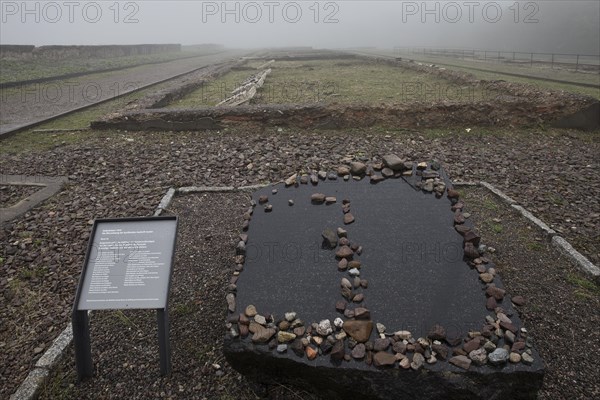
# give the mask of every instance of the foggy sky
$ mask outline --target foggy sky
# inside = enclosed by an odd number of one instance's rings
[[[486,1],[369,1],[363,0],[311,1],[179,1],[144,0],[140,1],[25,1],[0,0],[0,43],[45,45],[60,44],[110,44],[177,43],[185,44],[218,43],[233,48],[251,47],[306,46],[320,48],[416,46],[489,49],[494,50],[598,54],[600,46],[600,1]]]

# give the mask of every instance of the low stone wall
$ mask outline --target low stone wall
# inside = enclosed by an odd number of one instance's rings
[[[542,104],[525,100],[479,103],[429,104],[415,103],[393,107],[382,106],[300,105],[274,105],[240,106],[232,108],[218,108],[208,107],[193,109],[164,109],[146,110],[122,113],[92,122],[92,129],[153,130],[166,130],[170,131],[220,129],[233,123],[242,123],[251,125],[327,129],[345,129],[378,125],[400,128],[415,128],[493,126],[535,126],[541,124],[552,125],[576,113],[581,108],[579,104],[569,106],[563,103]]]
[[[44,46],[38,47],[26,45],[0,45],[0,59],[46,59],[55,60],[75,58],[106,58],[174,52],[181,52],[181,44],[140,44],[138,45],[109,45],[87,46]]]

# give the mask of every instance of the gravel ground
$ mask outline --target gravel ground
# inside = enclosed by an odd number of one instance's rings
[[[488,180],[542,218],[597,264],[600,257],[600,175],[598,168],[600,145],[596,135],[567,131],[479,132],[475,128],[468,134],[453,134],[406,132],[387,133],[374,129],[357,132],[247,131],[240,129],[235,132],[205,133],[101,133],[83,143],[62,144],[59,134],[54,148],[23,154],[5,154],[0,161],[0,170],[6,174],[68,175],[71,181],[62,192],[0,231],[3,262],[0,271],[0,346],[3,361],[0,367],[0,398],[12,394],[35,362],[68,321],[91,223],[95,217],[150,216],[168,187],[195,185],[241,185],[281,180],[299,169],[335,167],[348,157],[375,159],[389,152],[415,160],[436,158],[443,162],[452,180]],[[130,326],[126,332],[107,331],[105,343],[127,343],[132,352],[100,367],[97,374],[106,376],[105,387],[93,382],[96,398],[112,398],[116,383],[122,382],[122,394],[139,386],[148,389],[148,397],[170,393],[172,398],[215,398],[203,393],[215,393],[222,398],[239,398],[241,392],[250,397],[253,389],[243,380],[233,388],[235,374],[228,369],[219,352],[221,327],[213,323],[224,315],[222,284],[224,272],[199,267],[213,264],[207,259],[195,267],[202,277],[182,275],[182,279],[209,279],[211,283],[192,292],[173,293],[174,298],[189,298],[189,302],[176,304],[185,315],[186,304],[196,307],[194,293],[207,292],[206,305],[200,310],[199,323],[181,331],[183,353],[194,347],[194,334],[201,340],[199,352],[208,356],[189,358],[177,367],[178,378],[152,380],[158,368],[151,333],[155,318],[126,313],[108,313],[97,318],[98,326]],[[531,260],[525,253],[519,263],[500,259],[516,277],[506,276],[505,283],[533,298],[525,310],[525,322],[539,342],[538,348],[555,373],[549,372],[541,398],[589,398],[588,393],[598,393],[597,323],[600,312],[596,291],[571,296],[564,276],[573,269],[563,261],[550,268],[557,255]],[[201,229],[207,223],[214,231],[206,254],[214,256],[214,267],[223,264],[233,246],[231,239],[239,225],[237,199],[216,199],[216,206],[205,205],[207,216],[194,225]],[[153,381],[119,378],[128,369]],[[108,359],[114,350],[99,346],[99,360]],[[507,236],[507,255],[519,248],[511,249],[518,236]],[[197,368],[205,368],[206,380],[195,378]],[[137,337],[148,340],[148,347],[129,339]],[[223,375],[219,377],[213,363],[220,364]],[[71,372],[63,383],[74,383]],[[10,150],[10,139],[2,144]],[[179,383],[185,387],[179,397]]]
[[[132,90],[193,69],[240,57],[244,53],[232,50],[221,53],[188,59],[177,60],[163,64],[147,65],[106,73],[99,73],[71,79],[64,81],[56,81],[0,90],[0,106],[2,110],[2,116],[0,120],[0,133],[12,128],[37,121],[106,99],[111,98]]]
[[[20,201],[26,198],[42,188],[39,186],[13,185],[7,185],[5,186],[0,186],[0,208],[5,208],[10,207],[16,204]]]

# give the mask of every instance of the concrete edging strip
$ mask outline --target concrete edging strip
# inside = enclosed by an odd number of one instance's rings
[[[517,204],[517,202],[490,184],[484,181],[480,181],[480,185],[486,188],[498,197],[510,205]]]
[[[7,185],[26,186],[37,186],[41,188],[26,198],[19,201],[18,203],[6,208],[1,208],[0,223],[8,222],[18,217],[41,203],[60,191],[64,183],[68,182],[68,178],[64,176],[53,177],[49,176],[6,175],[0,173],[0,183]]]
[[[600,270],[597,266],[592,263],[584,256],[572,247],[570,243],[563,238],[559,236],[553,236],[551,243],[555,247],[573,263],[585,272],[589,274],[594,277],[596,281],[600,282]]]
[[[550,238],[556,235],[556,231],[552,229],[546,224],[531,213],[521,206],[517,204],[512,204],[511,207],[518,211],[526,218],[536,225],[546,233]]]
[[[169,205],[172,200],[172,199],[176,192],[176,189],[172,188],[169,188],[166,194],[164,195],[159,204],[156,211],[155,210],[154,216],[160,216],[160,215]]]
[[[584,273],[589,275],[600,283],[600,268],[591,262],[571,245],[568,241],[561,237],[557,236],[557,232],[552,229],[545,223],[521,206],[517,204],[514,200],[492,185],[481,180],[480,184],[491,192],[543,231],[551,241],[552,245],[557,248],[560,253],[565,256]]]
[[[41,386],[45,383],[49,376],[51,369],[61,360],[65,353],[66,348],[71,344],[73,337],[71,322],[67,326],[55,340],[51,346],[36,363],[34,368],[28,375],[14,394],[10,396],[10,400],[31,400],[38,397]]]

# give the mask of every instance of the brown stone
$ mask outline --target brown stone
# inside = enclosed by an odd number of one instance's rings
[[[278,326],[280,330],[285,331],[290,328],[290,324],[287,320],[283,320],[279,322]]]
[[[479,278],[485,283],[490,283],[493,281],[494,277],[492,274],[486,272],[479,275]]]
[[[451,209],[452,211],[461,210],[464,208],[464,203],[461,201],[459,201],[451,207]]]
[[[454,199],[458,199],[460,196],[459,192],[453,189],[449,188],[448,187],[447,194],[448,198]]]
[[[430,330],[427,336],[429,338],[433,340],[438,340],[440,341],[445,340],[446,336],[446,332],[444,328],[440,325],[436,324]]]
[[[466,356],[462,355],[461,355],[450,358],[449,362],[454,365],[458,367],[463,369],[468,370],[470,366],[472,361]]]
[[[350,258],[353,256],[354,252],[347,246],[341,246],[336,252],[336,257],[341,258]]]
[[[361,268],[361,262],[357,260],[353,260],[348,263],[348,268],[350,269],[354,268],[359,269]]]
[[[347,302],[342,300],[336,302],[336,309],[338,312],[342,312],[346,309],[347,305]]]
[[[464,225],[455,225],[455,230],[461,234],[464,238],[464,235],[468,232],[472,229]]]
[[[252,337],[252,342],[257,343],[266,343],[275,335],[276,331],[274,328],[267,328],[255,322],[251,322],[249,326],[249,330],[254,334]]]
[[[379,338],[377,339],[376,339],[373,346],[373,350],[377,352],[380,351],[386,351],[390,344],[390,342],[388,338]]]
[[[389,154],[382,157],[383,163],[385,166],[393,170],[394,171],[398,171],[403,169],[405,161],[401,159],[401,158],[394,154]]]
[[[518,306],[522,306],[525,305],[526,301],[523,296],[517,295],[518,296],[513,296],[511,299],[512,303]]]
[[[526,346],[525,342],[521,341],[514,342],[511,348],[511,352],[520,352],[524,350]]]
[[[486,303],[486,309],[492,311],[497,307],[497,302],[495,298],[493,297],[488,297]]]
[[[323,194],[319,193],[315,193],[311,195],[311,200],[313,203],[320,204],[324,202],[326,196]]]
[[[246,337],[249,333],[249,329],[248,325],[239,325],[239,330],[240,334],[242,337]]]
[[[396,360],[395,356],[393,354],[383,351],[379,351],[381,352],[376,352],[373,357],[373,364],[377,367],[392,366],[395,364]]]
[[[432,344],[432,349],[436,354],[437,359],[446,360],[448,355],[448,349],[445,345],[439,344]]]
[[[354,311],[354,316],[358,319],[363,319],[363,320],[371,318],[370,317],[370,311],[367,309],[363,307],[357,307]]]
[[[364,344],[363,343],[359,343],[353,348],[351,352],[351,356],[356,359],[361,359],[365,357],[366,349]]]
[[[345,271],[348,267],[348,261],[346,258],[342,258],[338,263],[338,270],[343,271]]]
[[[463,347],[464,350],[467,354],[474,350],[478,349],[480,346],[481,345],[480,340],[479,338],[474,338],[476,339],[473,339],[464,344]]]
[[[244,325],[249,325],[250,321],[249,319],[244,313],[240,313],[239,316],[239,324]]]
[[[355,219],[353,215],[349,212],[345,214],[343,220],[345,225],[353,223]]]
[[[332,360],[337,360],[339,361],[343,359],[345,354],[345,349],[344,342],[343,340],[339,340],[334,343],[334,344],[331,351],[330,356]]]
[[[490,285],[486,290],[486,295],[493,297],[498,301],[502,301],[505,295],[506,291],[503,289],[499,288],[494,285]]]
[[[473,243],[467,241],[464,245],[464,252],[465,256],[472,259],[476,258],[480,256],[478,252]]]
[[[350,165],[350,171],[352,175],[362,176],[366,173],[367,167],[366,165],[360,162],[351,162]]]
[[[360,293],[357,293],[352,299],[353,302],[357,303],[361,303],[364,299],[364,294]]]
[[[407,349],[407,345],[402,341],[398,341],[393,344],[393,351],[397,353],[404,354],[405,354]]]
[[[375,184],[380,182],[386,179],[382,176],[377,174],[374,174],[370,176],[370,183]]]
[[[309,360],[313,360],[317,357],[318,353],[318,351],[310,345],[305,348],[306,355]]]
[[[248,317],[254,317],[257,313],[257,311],[254,305],[248,305],[245,310],[245,315]]]
[[[464,224],[465,220],[466,220],[464,216],[460,211],[456,211],[454,217],[454,223],[457,224]]]
[[[300,326],[295,328],[294,327],[293,331],[296,336],[299,337],[303,336],[306,331],[306,329],[304,326]]]
[[[343,329],[344,331],[358,342],[361,343],[367,342],[369,340],[373,327],[373,322],[369,320],[368,321],[360,320],[350,320],[344,322]]]
[[[514,333],[517,333],[518,328],[511,323],[504,321],[500,321],[500,327],[506,330],[508,330]]]
[[[471,230],[472,231],[469,231],[465,232],[464,236],[464,240],[465,242],[469,242],[474,244],[474,246],[479,246],[481,238],[481,237]]]

